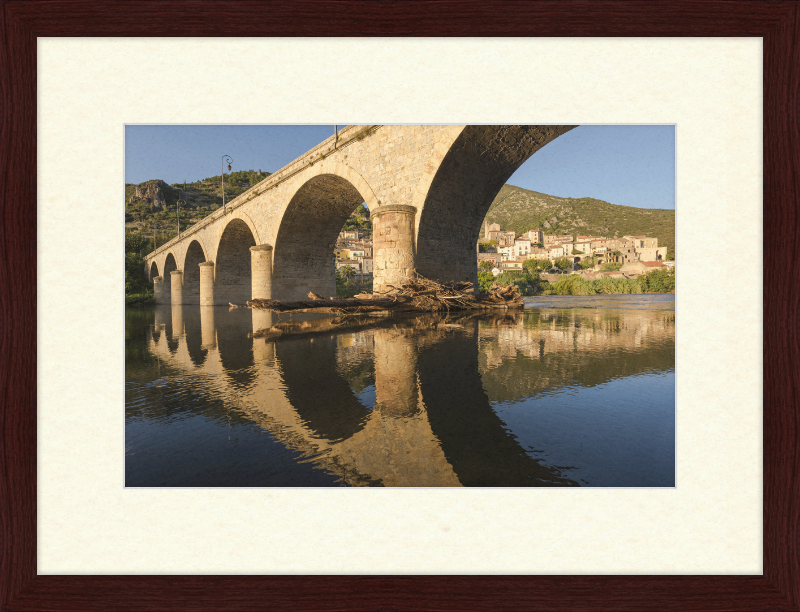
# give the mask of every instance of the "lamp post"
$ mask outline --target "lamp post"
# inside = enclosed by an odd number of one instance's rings
[[[230,172],[231,168],[232,158],[227,155],[223,155],[221,159],[221,172],[222,194],[224,214],[226,213],[226,209],[224,189],[224,164],[226,157],[228,162],[228,169]]]
[[[177,228],[177,232],[178,238],[180,235],[180,220],[179,216],[180,206],[181,203],[187,203],[183,200],[178,200],[177,203],[176,212]]]

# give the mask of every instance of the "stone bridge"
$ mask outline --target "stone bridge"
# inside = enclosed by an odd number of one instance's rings
[[[363,202],[369,208],[373,226],[374,290],[384,290],[387,284],[398,284],[414,269],[435,281],[477,281],[476,246],[483,219],[497,193],[517,168],[537,150],[575,126],[397,125],[346,126],[345,128],[165,244],[145,257],[146,272],[153,283],[157,303],[220,305],[245,302],[251,298],[304,299],[310,290],[325,296],[335,296],[334,244],[348,216]]]

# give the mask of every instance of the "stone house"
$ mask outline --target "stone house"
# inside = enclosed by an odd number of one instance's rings
[[[650,247],[645,247],[643,248],[636,248],[634,249],[637,255],[639,261],[643,261],[648,262],[665,260],[667,256],[667,247],[658,247],[654,248]]]
[[[366,275],[371,275],[373,272],[373,257],[369,256],[366,256],[361,259],[362,269],[362,273]]]
[[[349,266],[354,269],[358,273],[361,269],[361,263],[356,260],[347,259],[342,260],[336,260],[336,269],[338,270],[344,267]]]
[[[513,246],[516,238],[516,233],[512,231],[503,231],[498,233],[498,246]]]
[[[361,238],[362,232],[355,230],[344,230],[339,234],[339,238],[343,240],[357,240]]]
[[[523,260],[515,259],[503,261],[498,266],[502,272],[507,272],[512,271],[521,272],[523,269],[523,265],[522,267]]]
[[[501,261],[504,261],[517,258],[516,257],[515,245],[512,243],[511,245],[497,246],[497,253],[500,255]]]
[[[527,237],[534,246],[538,243],[543,243],[544,235],[541,229],[532,230],[531,230],[522,235]]]
[[[485,226],[484,239],[497,239],[490,236],[491,232],[497,232],[501,231],[500,225],[496,223],[492,223]]]
[[[550,235],[544,233],[542,241],[545,247],[551,246],[558,243],[562,243],[566,242],[573,243],[573,236],[565,234],[564,235],[550,234]]]
[[[658,239],[653,237],[641,236],[633,236],[627,235],[622,238],[630,240],[633,244],[634,248],[658,248]]]
[[[576,250],[579,251],[585,255],[588,256],[592,254],[592,244],[591,239],[587,238],[580,237],[576,237],[575,241],[571,245],[572,249],[568,252],[572,255],[572,250]]]
[[[532,247],[528,255],[527,254],[527,259],[547,260],[550,259],[550,250],[545,248]]]
[[[496,265],[501,261],[501,256],[496,253],[479,253],[477,257],[477,261],[479,265],[483,261],[489,261]]]
[[[531,241],[527,236],[520,236],[515,239],[514,243],[515,255],[516,258],[525,258],[530,251],[532,246]]]
[[[620,272],[627,276],[647,274],[649,272],[658,269],[667,269],[661,262],[651,262],[633,261],[625,264],[620,268]]]

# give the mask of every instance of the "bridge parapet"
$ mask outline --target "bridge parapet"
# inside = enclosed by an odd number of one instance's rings
[[[477,281],[475,247],[482,221],[497,192],[528,156],[573,126],[368,125],[343,127],[337,140],[333,135],[282,168],[145,257],[148,277],[162,277],[158,291],[163,302],[239,304],[256,296],[277,299],[304,299],[311,291],[327,297],[336,294],[334,243],[344,223],[363,201],[369,208],[373,223],[374,287],[377,291],[402,282],[416,270],[435,281]]]
[[[231,211],[249,202],[256,197],[288,180],[300,172],[324,160],[326,156],[335,151],[341,150],[375,132],[381,125],[355,125],[342,127],[338,132],[338,142],[335,135],[328,138],[316,146],[227,203],[225,209],[218,209],[174,238],[145,256],[145,260],[148,261],[169,250],[193,234],[209,226],[222,218]]]

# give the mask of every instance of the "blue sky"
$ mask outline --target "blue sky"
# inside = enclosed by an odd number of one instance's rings
[[[649,208],[675,209],[675,127],[670,125],[587,125],[576,128],[548,144],[525,162],[509,180],[510,184],[555,196],[568,197],[591,197],[622,205]],[[196,180],[220,174],[221,155],[226,154],[233,158],[232,169],[275,171],[298,157],[333,133],[334,125],[127,125],[125,129],[125,183],[136,183],[159,178],[171,183]]]

